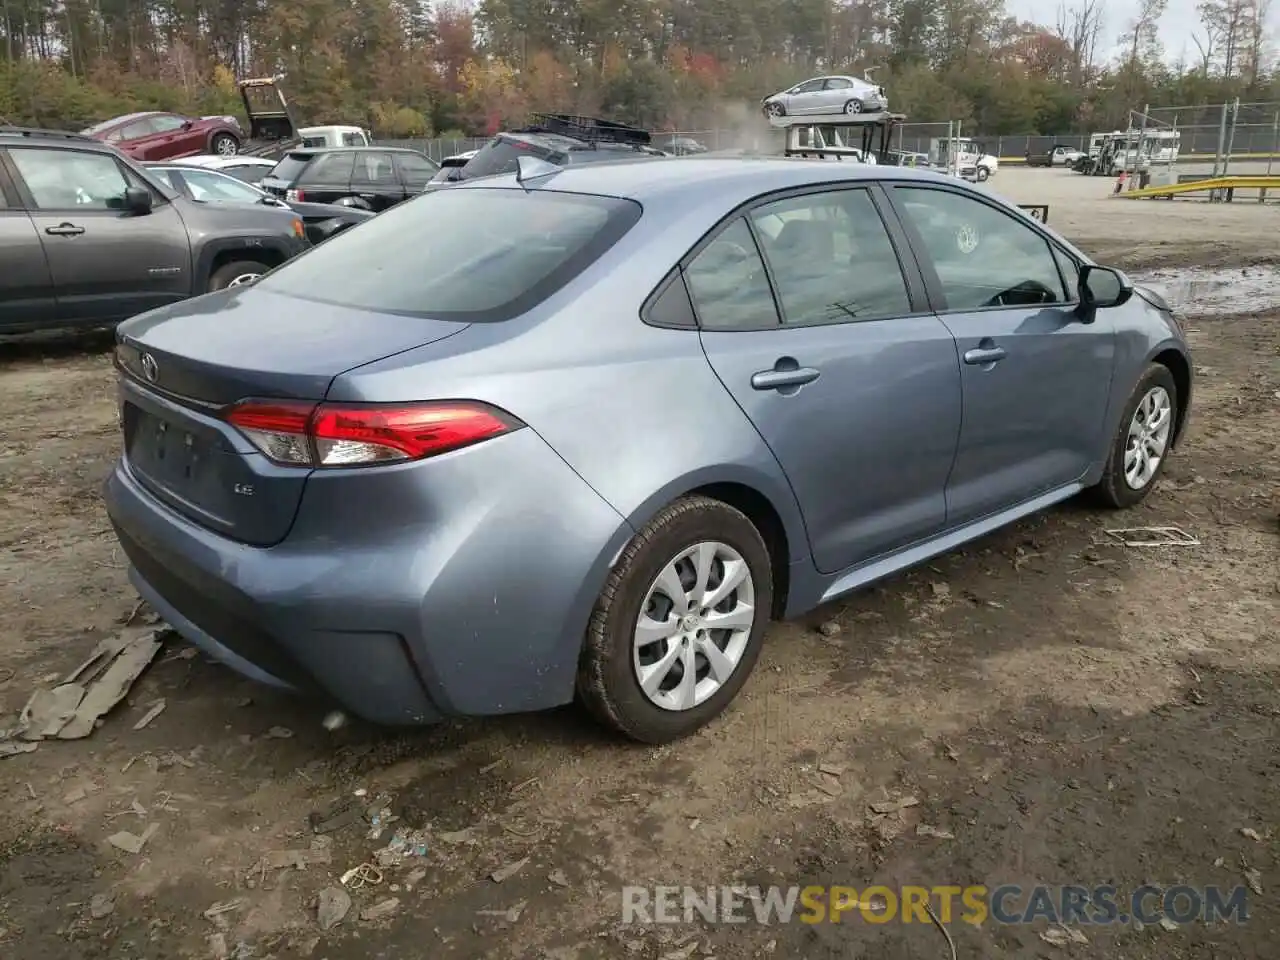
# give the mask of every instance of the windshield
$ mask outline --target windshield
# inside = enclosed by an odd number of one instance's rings
[[[288,154],[277,163],[265,176],[287,182],[295,181],[311,160],[313,155],[309,154]]]
[[[233,178],[210,171],[192,170],[181,171],[193,199],[204,202],[260,203],[264,194],[256,189]]]
[[[494,138],[478,150],[475,155],[462,167],[460,179],[465,179],[516,172],[519,158],[523,156],[531,156],[551,162],[555,162],[556,152],[525,141],[500,136]]]
[[[631,200],[543,191],[461,188],[430,193],[396,206],[363,224],[359,232],[341,233],[281,267],[257,283],[260,289],[357,309],[466,322],[507,320],[528,311],[577,276],[621,238],[640,219],[641,207]]]

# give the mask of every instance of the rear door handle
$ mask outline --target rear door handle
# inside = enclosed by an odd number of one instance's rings
[[[798,387],[815,381],[820,376],[820,370],[804,367],[798,367],[793,369],[773,369],[757,372],[751,376],[751,385],[753,389],[762,391],[782,389],[789,387]]]
[[[66,222],[62,224],[45,228],[46,234],[58,236],[78,236],[85,232],[85,228]]]
[[[983,365],[998,362],[1006,357],[1006,351],[1003,347],[974,348],[965,352],[963,359],[966,364],[975,365]]]

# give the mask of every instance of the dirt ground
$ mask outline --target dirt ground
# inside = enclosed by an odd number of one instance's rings
[[[1280,304],[1258,302],[1254,313],[1196,315],[1194,300],[1187,320],[1199,376],[1190,434],[1147,504],[1118,518],[1072,502],[772,632],[756,673],[733,710],[699,736],[661,749],[628,746],[603,736],[572,707],[540,716],[461,722],[406,735],[353,726],[329,734],[313,705],[260,688],[171,644],[94,735],[0,760],[0,956],[29,960],[60,958],[593,958],[1024,958],[1066,955],[1135,959],[1280,957],[1280,803],[1280,526]],[[108,337],[0,346],[0,729],[10,724],[35,687],[78,665],[98,640],[117,632],[136,604],[97,492],[118,448]],[[1236,886],[1251,878],[1266,894],[1251,896],[1247,924],[1087,928],[1087,943],[1052,946],[1044,925],[948,924],[956,949],[929,923],[621,926],[621,886],[664,884],[1075,884]],[[990,185],[1020,202],[1049,202],[1050,224],[1107,262],[1134,269],[1256,265],[1280,256],[1277,207],[1105,200],[1109,183],[1057,171],[1008,170]],[[319,929],[314,898],[384,845],[363,822],[340,829],[314,854],[308,816],[359,790],[388,795],[395,825],[426,831],[425,853],[383,870],[382,882],[349,891],[355,905],[337,927]],[[1106,527],[1174,524],[1200,538],[1198,547],[1134,548],[1108,542]],[[900,813],[877,819],[867,803],[884,795],[919,799]],[[116,849],[107,836],[156,828],[138,855]],[[388,916],[361,920],[362,909],[396,898]],[[271,866],[264,856],[303,850],[294,866]],[[141,730],[133,726],[159,697],[167,708]],[[525,861],[499,883],[491,873]],[[919,824],[951,836],[921,836]]]

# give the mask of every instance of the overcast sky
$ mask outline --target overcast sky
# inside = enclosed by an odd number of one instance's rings
[[[1159,24],[1161,39],[1165,47],[1167,60],[1176,60],[1182,53],[1185,44],[1187,59],[1194,60],[1197,54],[1192,35],[1202,32],[1195,7],[1197,0],[1169,0],[1167,9]],[[1114,53],[1120,36],[1127,31],[1137,11],[1137,0],[1111,0],[1101,5],[1104,12],[1104,22],[1098,50],[1099,57]],[[1009,13],[1021,19],[1053,26],[1056,22],[1058,5],[1052,0],[1006,0]]]

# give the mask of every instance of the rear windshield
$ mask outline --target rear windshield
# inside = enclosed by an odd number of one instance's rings
[[[314,156],[310,154],[288,154],[277,163],[266,176],[286,182],[291,182],[296,180]]]
[[[558,155],[556,151],[524,141],[502,137],[496,137],[480,148],[472,158],[463,166],[461,179],[466,179],[501,174],[517,172],[518,160],[521,156],[530,156],[556,163]]]
[[[259,280],[258,288],[300,298],[371,311],[467,322],[502,321],[527,312],[572,280],[612,246],[641,218],[641,205],[625,199],[541,191],[462,188],[432,192],[392,208],[351,231],[340,233]]]

